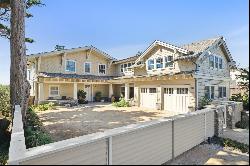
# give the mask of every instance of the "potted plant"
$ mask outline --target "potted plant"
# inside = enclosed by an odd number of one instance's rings
[[[95,98],[96,102],[100,102],[101,101],[102,93],[101,92],[97,92],[95,96]]]
[[[86,92],[83,90],[79,90],[77,94],[78,99],[78,103],[81,104],[87,104],[88,102],[86,99]]]

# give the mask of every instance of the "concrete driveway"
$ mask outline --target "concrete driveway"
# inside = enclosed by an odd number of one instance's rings
[[[159,111],[136,107],[120,108],[114,107],[110,104],[102,103],[91,103],[91,104],[69,108],[63,107],[58,107],[54,110],[47,111],[43,112],[38,112],[38,115],[44,125],[46,131],[51,134],[54,141],[59,141],[80,136],[98,132],[103,132],[104,130],[111,129],[128,125],[143,122],[148,121],[159,118],[165,117],[169,117],[178,114],[173,112]]]

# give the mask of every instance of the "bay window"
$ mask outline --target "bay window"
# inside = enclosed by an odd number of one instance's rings
[[[156,59],[156,67],[157,69],[162,68],[163,68],[163,58],[160,57]]]
[[[150,70],[154,69],[154,59],[150,59],[149,61],[148,59],[148,70]]]
[[[165,58],[165,67],[173,67],[173,56],[168,56],[166,57]]]

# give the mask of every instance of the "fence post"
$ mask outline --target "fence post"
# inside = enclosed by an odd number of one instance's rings
[[[172,119],[172,159],[173,161],[175,157],[174,152],[174,119]]]
[[[15,108],[13,120],[13,124],[12,129],[11,138],[9,150],[9,157],[8,164],[11,165],[19,165],[19,161],[24,155],[26,151],[25,139],[24,134],[22,118],[21,109],[20,105],[16,105]]]
[[[112,136],[111,136],[107,138],[107,145],[108,143],[107,150],[107,165],[112,165]]]

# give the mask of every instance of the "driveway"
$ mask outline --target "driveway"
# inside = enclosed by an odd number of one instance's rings
[[[128,125],[152,120],[164,117],[169,117],[177,114],[169,112],[153,110],[142,108],[136,107],[120,108],[114,107],[110,104],[100,103],[94,103],[83,106],[79,106],[70,108],[62,107],[58,107],[54,110],[42,112],[37,113],[41,120],[44,126],[46,131],[51,134],[53,141],[59,141],[98,132],[103,132],[104,130],[111,129]]]

